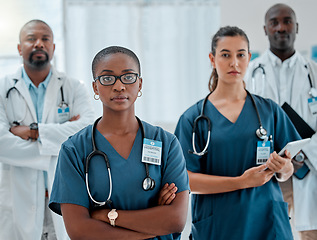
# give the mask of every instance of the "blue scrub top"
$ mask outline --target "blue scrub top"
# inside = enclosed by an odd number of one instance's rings
[[[111,197],[112,203],[112,208],[123,210],[132,210],[143,209],[157,206],[158,194],[165,183],[175,183],[178,188],[178,192],[189,190],[188,177],[186,169],[185,162],[180,145],[176,137],[172,134],[167,132],[162,129],[143,122],[145,133],[145,138],[157,140],[162,142],[162,153],[161,166],[149,164],[149,170],[150,176],[154,179],[156,184],[154,190],[144,191],[142,187],[142,182],[146,176],[145,165],[141,161],[143,141],[140,129],[138,131],[131,151],[128,159],[123,158],[111,145],[96,128],[95,135],[96,148],[107,154],[110,162],[113,188]],[[80,205],[92,210],[94,204],[90,199],[86,189],[85,178],[84,165],[86,157],[92,152],[92,124],[71,137],[62,145],[59,156],[49,207],[56,213],[61,214],[60,207],[60,203],[70,203]],[[102,202],[107,199],[109,192],[109,183],[108,174],[105,161],[99,154],[91,159],[89,167],[89,186],[91,194],[96,201]],[[169,235],[160,237],[160,239],[180,239],[180,234]]]
[[[259,240],[264,239],[270,240],[275,239],[282,240],[293,239],[289,222],[287,206],[283,199],[277,180],[273,178],[263,186],[233,191],[228,193],[192,195],[192,231],[193,239],[202,240],[206,239],[225,240],[231,239],[244,240],[255,239]],[[259,122],[256,111],[248,94],[243,108],[237,120],[233,123],[223,116],[210,101],[207,101],[204,112],[211,120],[211,137],[207,155],[200,157],[187,152],[192,149],[192,132],[194,119],[200,114],[203,100],[198,102],[187,110],[180,118],[176,128],[175,133],[181,143],[186,161],[186,166],[189,171],[211,175],[235,177],[240,176],[249,168],[256,166],[256,152],[258,139],[255,132],[259,127]],[[272,135],[274,148],[278,153],[288,142],[300,139],[299,135],[291,122],[281,108],[271,100],[253,95],[260,115],[263,127],[267,130],[268,135]],[[196,148],[199,153],[207,142],[207,121],[200,121],[196,135]]]

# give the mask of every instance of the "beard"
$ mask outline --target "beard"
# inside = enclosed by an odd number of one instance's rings
[[[47,52],[41,50],[37,50],[33,52],[32,51],[29,57],[29,65],[33,67],[34,69],[38,69],[39,70],[43,68],[48,64],[49,64],[49,54],[48,56]],[[41,53],[45,55],[45,58],[35,58],[34,60],[34,55],[38,53]]]

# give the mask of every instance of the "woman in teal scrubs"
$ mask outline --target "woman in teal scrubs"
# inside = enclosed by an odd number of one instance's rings
[[[182,152],[181,147],[176,137],[160,128],[139,120],[135,117],[134,104],[141,92],[142,84],[139,60],[133,52],[125,48],[113,46],[103,49],[95,57],[92,64],[92,70],[94,79],[93,86],[96,99],[100,98],[103,108],[103,115],[96,123],[96,127],[88,126],[67,140],[61,148],[49,207],[58,214],[62,214],[68,234],[71,238],[92,239],[178,239],[186,221],[189,192],[188,177]],[[94,139],[97,149],[108,155],[111,172],[111,183],[109,178],[105,159],[99,154],[91,158],[88,171],[89,193],[86,185],[85,168],[87,157],[93,150],[92,139]],[[143,181],[148,174],[155,181],[150,190],[144,188]],[[149,163],[148,167],[140,160],[144,160],[142,153],[146,156],[151,156],[152,152],[156,153],[151,158],[158,160],[153,164]],[[94,200],[99,203],[105,201],[109,195],[111,193],[110,202],[101,208],[95,208]],[[149,138],[149,146],[143,143]]]
[[[294,127],[286,115],[279,106],[272,101],[255,95],[251,95],[245,90],[243,80],[251,55],[249,49],[249,42],[245,33],[240,28],[228,26],[220,29],[212,39],[212,49],[209,55],[213,70],[209,85],[211,94],[209,95],[203,113],[211,120],[211,133],[207,153],[202,156],[193,154],[192,135],[194,121],[201,112],[203,100],[198,102],[185,111],[179,120],[175,132],[182,146],[186,161],[192,195],[192,238],[196,240],[226,240],[230,239],[245,240],[284,240],[292,239],[292,235],[287,212],[287,203],[284,202],[277,180],[284,181],[292,175],[293,169],[289,153],[282,157],[277,154],[288,142],[301,139]],[[196,128],[195,145],[197,153],[202,151],[207,142],[208,125],[206,120],[198,120]],[[258,111],[263,126],[267,131],[267,137],[260,139],[256,134],[256,130],[259,129],[260,122],[256,111]],[[257,160],[257,151],[267,150],[267,161],[262,164],[258,164],[262,158]],[[269,150],[261,148],[263,143]]]

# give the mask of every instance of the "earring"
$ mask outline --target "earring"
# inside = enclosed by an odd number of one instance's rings
[[[100,99],[99,95],[95,94],[94,93],[94,98],[95,100],[99,100]]]
[[[142,93],[141,89],[138,93],[138,97],[141,97],[142,95]]]

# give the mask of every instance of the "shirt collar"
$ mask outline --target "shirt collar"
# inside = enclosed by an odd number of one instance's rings
[[[288,68],[292,68],[295,64],[298,58],[299,55],[296,50],[295,52],[291,57],[287,59],[282,62],[280,58],[279,58],[273,53],[269,50],[268,53],[268,55],[272,64],[274,67],[279,66],[283,65],[281,64],[287,65]]]
[[[22,67],[22,78],[25,82],[28,88],[28,89],[32,88],[32,87],[36,89],[36,87],[27,74],[24,67]],[[44,88],[45,89],[46,89],[51,77],[52,73],[51,69],[49,73],[43,82],[41,82],[39,86],[43,86]]]

